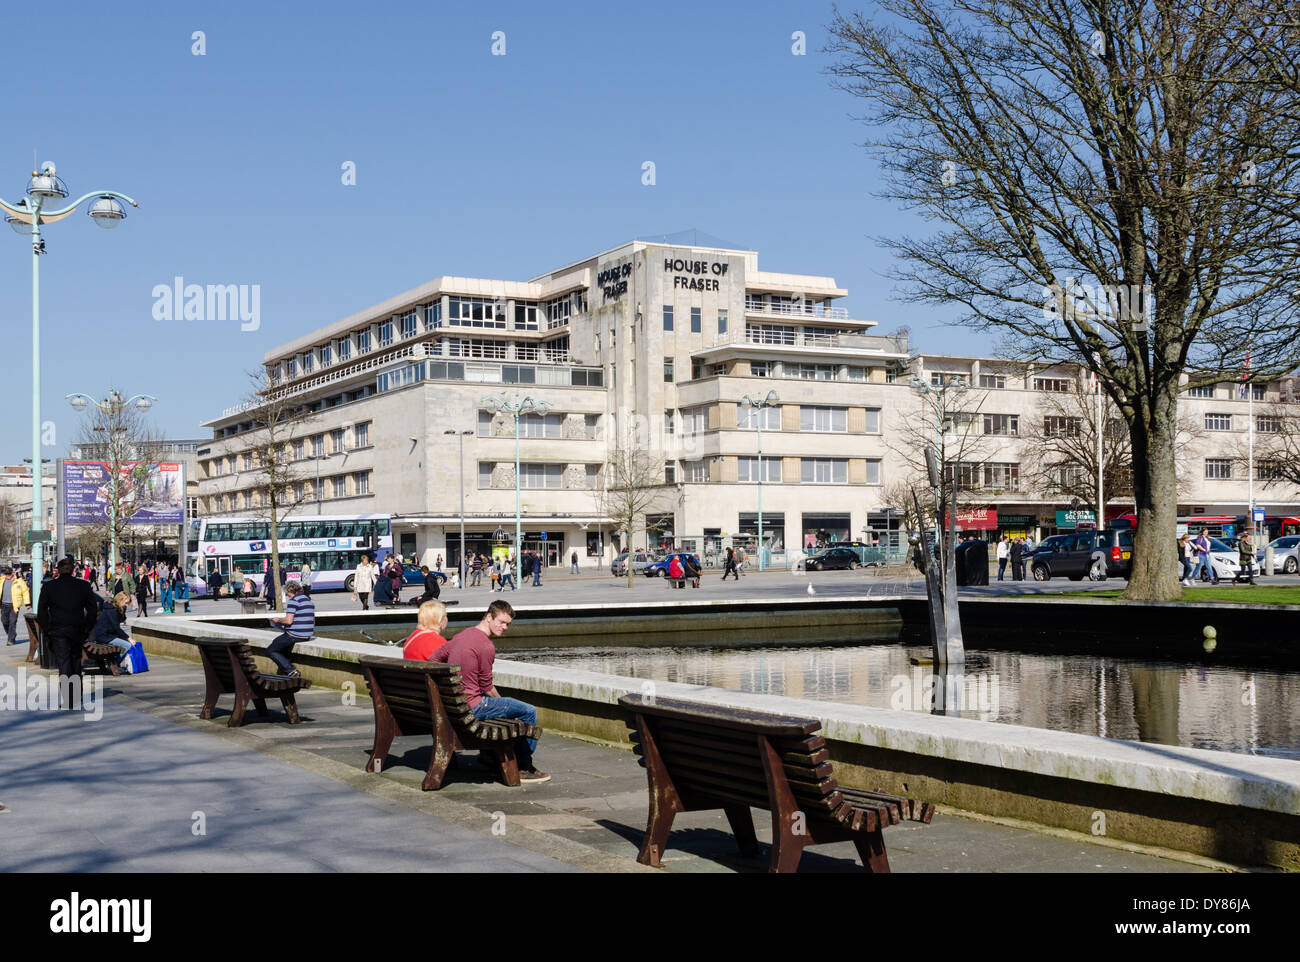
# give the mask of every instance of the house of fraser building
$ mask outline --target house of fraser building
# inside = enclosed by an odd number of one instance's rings
[[[484,402],[490,396],[544,400],[550,410],[520,416],[520,478],[524,547],[543,549],[552,564],[611,555],[618,538],[598,498],[611,448],[635,447],[653,457],[659,487],[635,546],[671,539],[699,551],[705,538],[725,540],[757,532],[761,438],[763,535],[773,547],[803,547],[815,539],[899,541],[899,483],[909,478],[925,405],[911,384],[962,380],[969,389],[955,401],[964,438],[962,484],[983,510],[968,525],[1040,538],[1053,531],[1071,500],[1035,474],[1032,435],[1077,429],[1087,378],[1076,369],[1036,367],[993,359],[912,354],[906,337],[872,334],[876,322],[854,318],[835,302],[847,295],[830,277],[760,271],[757,252],[636,241],[524,282],[443,276],[269,351],[263,360],[272,384],[314,412],[290,442],[300,513],[392,513],[395,549],[452,564],[458,553],[462,482],[468,548],[486,551],[498,527],[513,533],[515,508],[514,417]],[[1186,442],[1180,449],[1180,514],[1245,512],[1247,403],[1226,383],[1185,398]],[[253,425],[234,407],[209,422],[214,440],[199,450],[200,510],[209,515],[258,515],[264,505],[248,460]],[[1257,460],[1256,502],[1272,513],[1297,513],[1297,491],[1263,484],[1270,467]],[[1290,385],[1255,385],[1259,446]],[[1107,515],[1132,508],[1117,496]]]

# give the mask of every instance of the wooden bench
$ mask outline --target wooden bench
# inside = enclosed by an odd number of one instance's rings
[[[123,649],[113,645],[95,642],[92,637],[88,637],[83,644],[83,662],[88,659],[103,672],[118,675],[122,674],[118,665]],[[35,615],[24,611],[23,615],[29,637],[29,651],[25,661],[36,662],[41,645],[41,631]]]
[[[233,693],[236,699],[227,727],[240,727],[250,699],[261,717],[267,718],[266,699],[270,697],[279,698],[291,725],[301,721],[294,696],[295,692],[309,688],[311,684],[307,679],[260,672],[254,660],[252,651],[247,644],[236,639],[202,638],[191,642],[198,647],[206,678],[206,692],[200,718],[210,720],[220,694]]]
[[[371,694],[375,715],[375,739],[366,772],[381,771],[395,736],[432,734],[433,752],[422,786],[425,791],[438,790],[456,750],[477,750],[493,759],[504,783],[512,788],[521,785],[514,744],[519,737],[540,738],[542,729],[517,719],[478,720],[470,713],[468,702],[462,692],[460,666],[364,655],[360,660]]]
[[[29,636],[29,650],[25,662],[36,662],[41,644],[41,634],[35,613],[22,612]]]
[[[843,788],[836,783],[818,720],[773,715],[628,694],[618,701],[628,715],[636,752],[647,771],[650,798],[649,821],[637,862],[658,867],[676,812],[723,809],[744,856],[758,854],[751,807],[771,811],[773,840],[769,872],[795,871],[805,846],[852,840],[867,871],[890,872],[882,830],[905,819],[929,824],[933,814],[933,805],[880,792]]]

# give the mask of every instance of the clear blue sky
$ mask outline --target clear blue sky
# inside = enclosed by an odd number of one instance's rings
[[[824,53],[830,3],[657,3],[252,3],[62,4],[50,9],[39,56],[17,41],[6,49],[8,121],[0,138],[0,196],[16,201],[25,188],[32,158],[55,161],[73,196],[106,186],[132,195],[142,204],[117,231],[101,231],[81,212],[46,230],[48,254],[42,258],[42,416],[56,422],[58,444],[44,456],[62,456],[79,420],[62,397],[73,390],[102,396],[110,385],[159,397],[154,419],[170,437],[203,436],[198,423],[239,400],[264,350],[445,273],[521,280],[638,236],[694,228],[758,252],[763,269],[833,275],[850,294],[844,305],[888,331],[908,323],[920,348],[985,353],[977,334],[940,327],[932,315],[891,298],[887,256],[870,238],[913,222],[872,195],[879,183],[875,165],[862,149],[861,104],[830,86]],[[30,256],[24,240],[6,231],[1,251],[9,418],[0,420],[0,463],[30,456]],[[179,275],[198,284],[258,284],[261,289],[261,329],[242,333],[237,322],[155,321],[151,290]],[[790,53],[796,29],[807,34],[807,56]],[[340,183],[345,161],[356,164],[356,187]],[[506,56],[492,56],[492,33],[505,33]],[[640,182],[646,160],[656,163],[656,186]],[[206,55],[192,55],[193,32],[205,33]]]

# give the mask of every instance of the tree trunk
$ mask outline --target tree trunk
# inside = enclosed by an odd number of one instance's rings
[[[1125,599],[1154,601],[1179,599],[1181,595],[1179,572],[1174,552],[1178,496],[1175,458],[1177,381],[1172,379],[1167,383],[1156,387],[1150,399],[1151,411],[1140,411],[1131,426],[1135,499],[1138,509],[1138,528],[1135,534],[1129,584],[1123,595]]]

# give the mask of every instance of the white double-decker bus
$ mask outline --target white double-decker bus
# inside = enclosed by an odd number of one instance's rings
[[[311,590],[351,589],[353,571],[364,553],[381,565],[392,551],[391,516],[383,514],[295,516],[278,522],[279,561],[290,577],[297,575],[304,563],[311,565]],[[212,517],[190,521],[187,578],[192,596],[201,597],[208,593],[207,580],[213,570],[219,571],[227,584],[236,570],[249,577],[260,587],[271,563],[270,523],[268,518],[244,517]]]

